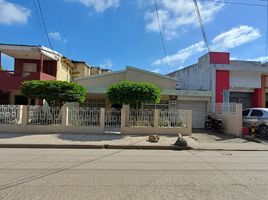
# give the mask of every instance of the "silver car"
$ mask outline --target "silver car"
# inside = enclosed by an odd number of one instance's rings
[[[266,108],[248,108],[250,109],[245,109],[242,114],[243,116],[243,126],[245,127],[249,127],[256,126],[258,133],[263,135],[267,135],[268,133],[268,109]]]

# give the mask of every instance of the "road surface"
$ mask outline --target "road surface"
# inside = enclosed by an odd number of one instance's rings
[[[194,199],[215,200],[239,199],[248,200],[259,199],[268,200],[268,152],[251,152],[195,151],[181,151],[127,150],[90,150],[68,149],[0,149],[0,199],[3,200],[9,199],[34,200],[40,199],[45,200],[68,200],[91,199],[108,200],[112,199],[116,200],[141,199],[151,200],[166,199]]]

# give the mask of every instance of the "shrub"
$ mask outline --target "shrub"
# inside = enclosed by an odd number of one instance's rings
[[[160,88],[150,83],[140,82],[122,81],[122,82],[114,84],[113,84],[108,88],[106,92],[111,103],[116,104],[124,104],[135,105],[133,106],[139,105],[143,103],[159,103],[160,99],[160,95],[161,91]]]
[[[64,103],[69,102],[77,102],[81,103],[85,100],[86,90],[84,87],[76,83],[64,81],[46,80],[34,80],[30,81],[24,81],[22,84],[22,94],[30,98],[37,99],[45,99],[49,105],[49,106],[54,107],[60,107],[64,105]]]

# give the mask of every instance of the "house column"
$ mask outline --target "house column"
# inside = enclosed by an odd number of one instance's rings
[[[43,55],[44,54],[40,53],[41,57],[40,58],[40,72],[43,72]]]
[[[223,95],[224,91],[225,90],[229,90],[229,84],[230,74],[228,70],[216,70],[216,80],[215,97],[216,95],[215,99],[216,103],[223,103],[224,101]]]
[[[265,75],[261,75],[261,87],[262,91],[261,89],[262,97],[262,105],[260,106],[265,107],[266,107],[266,76]]]
[[[261,88],[255,88],[252,99],[252,106],[255,107],[265,107],[266,97],[265,87],[266,83],[265,79],[266,77],[265,75],[261,75]]]

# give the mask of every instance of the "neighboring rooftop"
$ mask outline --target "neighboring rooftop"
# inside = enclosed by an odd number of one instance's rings
[[[47,47],[46,47],[39,45],[34,45],[18,44],[0,43],[0,52],[1,52],[11,57],[21,59],[40,59],[40,55],[43,54],[44,56],[44,60],[58,60],[62,55],[56,51],[53,50]]]

